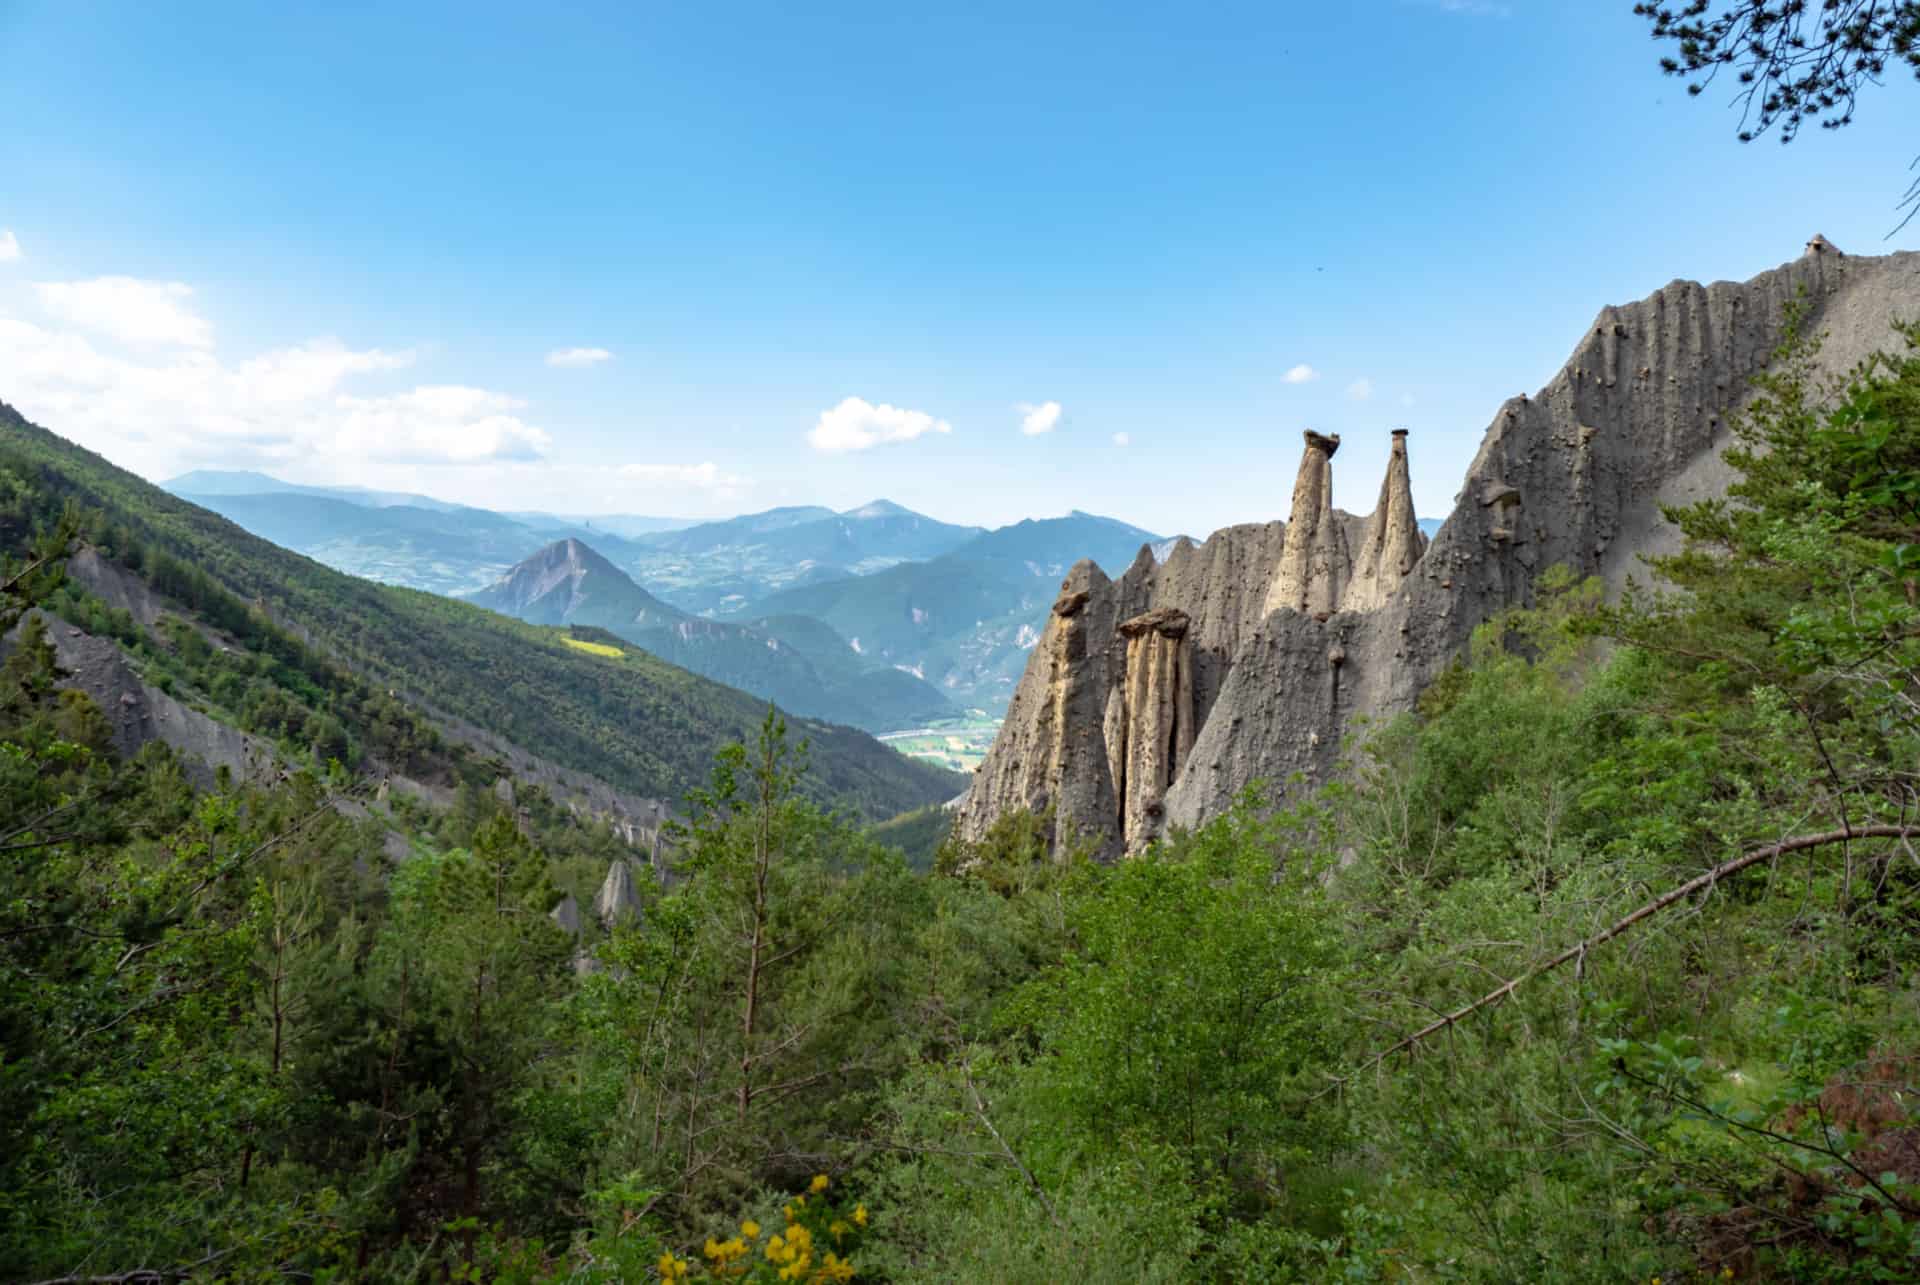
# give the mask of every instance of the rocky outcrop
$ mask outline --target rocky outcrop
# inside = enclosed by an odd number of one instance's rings
[[[1560,372],[1535,394],[1514,397],[1496,412],[1440,532],[1426,545],[1414,524],[1405,436],[1397,437],[1374,513],[1363,521],[1329,507],[1334,437],[1308,433],[1290,522],[1225,528],[1201,544],[1179,540],[1160,563],[1147,550],[1115,581],[1089,563],[1072,569],[1055,612],[1014,697],[1002,732],[955,817],[958,834],[974,838],[1009,809],[1054,807],[1056,839],[1091,833],[1108,856],[1141,847],[1170,825],[1193,826],[1218,813],[1249,784],[1327,779],[1355,719],[1401,712],[1466,643],[1474,628],[1503,608],[1530,603],[1538,574],[1556,563],[1619,585],[1650,555],[1676,546],[1660,507],[1725,492],[1727,423],[1783,338],[1788,304],[1803,306],[1805,327],[1824,336],[1814,374],[1832,377],[1898,342],[1889,324],[1920,312],[1920,254],[1848,257],[1817,236],[1797,259],[1744,283],[1674,282],[1637,303],[1602,310]],[[1134,807],[1135,709],[1112,692],[1133,690],[1127,625],[1162,609],[1186,615],[1180,670],[1191,692],[1192,743],[1175,742],[1146,771],[1171,770],[1155,814],[1145,793]],[[1142,649],[1143,674],[1150,672],[1154,644]],[[1171,651],[1160,660],[1164,692]]]
[[[161,741],[175,751],[187,778],[200,787],[211,786],[222,768],[238,780],[262,778],[280,767],[272,745],[221,722],[145,682],[113,639],[97,637],[35,608],[45,624],[62,676],[57,686],[86,692],[107,719],[115,753],[129,758],[150,741]],[[0,645],[0,651],[11,649],[12,635]]]

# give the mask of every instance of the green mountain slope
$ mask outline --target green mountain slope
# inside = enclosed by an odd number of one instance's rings
[[[1062,518],[1026,521],[980,535],[949,553],[925,562],[906,563],[878,572],[783,591],[763,599],[755,608],[773,616],[801,615],[819,619],[844,636],[863,655],[903,667],[962,703],[998,712],[1009,699],[1064,574],[1078,559],[1090,557],[1109,569],[1130,564],[1142,545],[1159,542],[1153,533],[1110,519],[1077,512]]]
[[[496,583],[468,598],[473,603],[532,623],[597,627],[635,644],[654,655],[807,716],[829,718],[874,731],[892,730],[955,714],[955,708],[934,688],[889,666],[863,660],[830,628],[817,621],[789,618],[782,629],[765,622],[750,626],[695,617],[665,604],[634,583],[624,572],[579,539],[564,539],[522,561]]]
[[[44,522],[66,501],[97,512],[101,544],[124,559],[135,554],[145,577],[172,576],[168,592],[230,617],[236,628],[269,621],[278,633],[346,668],[333,691],[314,681],[307,699],[339,714],[352,734],[377,745],[381,707],[375,699],[347,699],[361,688],[412,708],[443,711],[537,754],[635,793],[676,801],[707,777],[714,751],[758,726],[765,703],[640,652],[605,657],[570,647],[562,635],[464,603],[351,578],[247,533],[225,519],[167,493],[0,407],[0,468],[20,480],[12,498]],[[812,740],[819,795],[878,818],[952,795],[965,785],[958,777],[906,760],[855,729],[808,721],[799,730]]]

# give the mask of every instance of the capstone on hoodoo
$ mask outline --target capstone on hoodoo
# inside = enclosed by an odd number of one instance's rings
[[[1852,257],[1817,235],[1794,260],[1745,282],[1674,282],[1636,303],[1602,309],[1560,372],[1535,394],[1512,398],[1497,411],[1430,546],[1414,520],[1405,437],[1396,433],[1376,509],[1364,520],[1331,507],[1336,436],[1307,433],[1290,521],[1227,527],[1200,544],[1180,539],[1160,562],[1147,549],[1115,580],[1088,561],[1073,568],[1010,705],[1002,731],[954,818],[959,837],[977,840],[999,816],[1018,809],[1053,810],[1056,845],[1089,835],[1104,856],[1137,850],[1170,827],[1203,824],[1252,784],[1327,780],[1356,721],[1404,712],[1494,613],[1530,602],[1540,573],[1557,564],[1616,586],[1675,543],[1661,507],[1724,493],[1729,421],[1784,338],[1790,304],[1800,310],[1803,330],[1824,337],[1813,363],[1815,379],[1840,376],[1873,353],[1900,345],[1891,323],[1920,311],[1920,253]]]

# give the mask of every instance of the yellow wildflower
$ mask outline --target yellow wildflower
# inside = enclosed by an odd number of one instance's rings
[[[868,1213],[863,1203],[856,1207],[853,1217],[855,1223],[862,1228],[866,1227],[868,1223]]]
[[[740,1228],[742,1235],[749,1240],[757,1239],[761,1230],[757,1222],[749,1219],[741,1223]]]
[[[829,1228],[830,1234],[838,1241],[844,1237],[851,1229],[850,1225],[843,1219],[835,1219]]]
[[[826,1254],[819,1276],[827,1281],[838,1282],[851,1281],[855,1274],[852,1262],[841,1259],[834,1253],[830,1251]]]
[[[792,1223],[796,1218],[795,1206],[791,1201],[784,1206],[783,1210],[784,1216],[787,1222]]]
[[[809,1191],[815,1195],[826,1191],[830,1185],[830,1178],[825,1174],[818,1174],[812,1180]]]
[[[684,1260],[677,1259],[670,1251],[662,1254],[657,1265],[662,1280],[666,1282],[682,1281],[688,1278],[689,1264]]]

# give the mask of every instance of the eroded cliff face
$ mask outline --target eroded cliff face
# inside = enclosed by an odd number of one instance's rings
[[[1330,508],[1335,436],[1307,433],[1289,522],[1224,528],[1200,545],[1181,540],[1159,564],[1146,549],[1118,580],[1088,562],[1074,568],[1016,694],[1001,734],[955,819],[959,834],[974,839],[1007,810],[1054,807],[1056,840],[1089,835],[1106,856],[1140,849],[1171,825],[1194,826],[1223,810],[1249,783],[1327,779],[1354,720],[1401,712],[1493,613],[1530,602],[1537,574],[1556,563],[1618,584],[1676,541],[1658,509],[1724,491],[1727,420],[1784,336],[1788,303],[1801,301],[1806,329],[1824,336],[1817,373],[1836,375],[1899,341],[1890,323],[1920,314],[1920,254],[1849,258],[1818,237],[1800,258],[1742,284],[1674,282],[1638,303],[1602,310],[1562,370],[1537,394],[1512,398],[1494,416],[1442,529],[1428,546],[1414,521],[1406,434],[1397,432],[1376,509],[1364,520]],[[1142,622],[1164,611],[1184,617],[1177,640]]]

